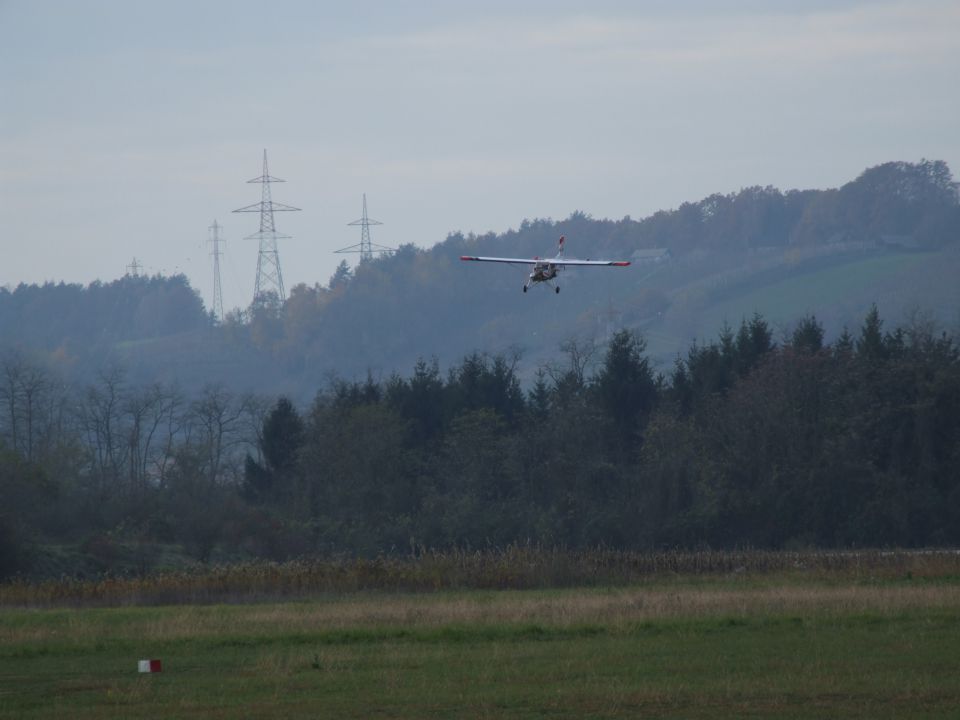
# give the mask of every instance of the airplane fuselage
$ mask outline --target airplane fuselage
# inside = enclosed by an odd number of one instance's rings
[[[537,262],[534,266],[532,271],[529,276],[530,280],[534,282],[544,282],[554,279],[558,274],[560,267],[554,264],[546,262]]]

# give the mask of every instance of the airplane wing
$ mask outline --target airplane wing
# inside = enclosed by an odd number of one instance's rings
[[[570,266],[629,266],[631,261],[595,260],[586,260],[555,258],[535,258],[531,259],[513,258],[481,257],[479,256],[461,256],[460,260],[467,261],[495,262],[519,264],[530,264],[545,263],[553,265]]]
[[[489,257],[469,256],[461,256],[460,260],[467,261],[494,262],[521,264],[527,264],[525,265],[535,264],[543,261],[538,259],[506,258]]]
[[[598,260],[559,259],[548,261],[555,265],[574,266],[612,266],[623,267],[631,265],[630,261]]]

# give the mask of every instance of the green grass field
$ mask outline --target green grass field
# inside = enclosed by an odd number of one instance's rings
[[[648,340],[648,352],[663,362],[671,362],[677,352],[684,356],[693,338],[708,342],[716,339],[726,323],[735,333],[741,322],[759,312],[775,329],[790,331],[799,319],[811,313],[828,326],[831,336],[845,326],[855,335],[871,303],[877,304],[890,329],[906,320],[912,310],[921,310],[949,326],[957,321],[956,309],[960,294],[953,279],[960,265],[960,254],[951,249],[931,252],[889,251],[821,258],[795,267],[785,265],[739,277],[727,286],[701,268],[694,272],[679,266],[663,273],[657,280],[667,293],[702,295],[698,301],[688,306],[681,302],[661,323],[652,323],[642,329]]]
[[[720,328],[725,321],[735,330],[742,318],[748,319],[756,312],[761,312],[768,321],[775,324],[795,322],[813,309],[835,306],[868,293],[875,293],[875,289],[891,278],[910,272],[912,268],[930,261],[930,255],[915,253],[891,253],[869,256],[820,268],[756,287],[713,304],[702,316],[705,328]]]
[[[957,717],[960,698],[960,586],[951,578],[862,581],[743,575],[659,580],[613,589],[331,594],[307,601],[262,604],[64,609],[0,609],[0,718],[272,718],[276,717],[385,718],[532,718]],[[162,674],[138,675],[138,659],[161,658]]]

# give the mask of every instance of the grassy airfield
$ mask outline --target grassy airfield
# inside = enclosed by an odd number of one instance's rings
[[[286,602],[81,608],[0,608],[0,718],[55,718],[492,717],[531,718],[956,717],[960,701],[960,584],[952,560],[940,572],[867,574],[790,572],[660,576],[621,587],[551,590],[444,590],[437,592],[367,591],[323,594]],[[137,659],[162,659],[162,674],[137,674]]]

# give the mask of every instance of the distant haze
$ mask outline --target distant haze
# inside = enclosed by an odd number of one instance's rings
[[[358,243],[362,193],[367,193],[374,243],[429,247],[453,232],[505,231],[527,218],[564,218],[577,209],[599,218],[639,217],[714,193],[767,184],[784,189],[836,187],[870,166],[892,160],[941,159],[960,172],[960,5],[954,0],[894,2],[729,2],[593,2],[487,2],[483,3],[183,2],[0,0],[0,285],[117,278],[135,256],[148,274],[184,272],[210,306],[212,281],[207,228],[216,218],[228,240],[222,271],[226,307],[246,306],[252,297],[256,265],[256,216],[229,212],[259,201],[260,186],[245,183],[260,174],[263,148],[269,152],[271,174],[288,181],[273,186],[273,200],[304,210],[276,215],[277,231],[294,236],[279,245],[285,285],[326,283],[343,256],[332,251]]]

